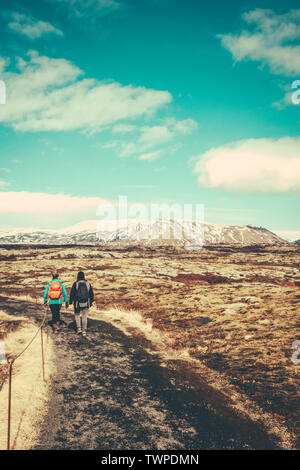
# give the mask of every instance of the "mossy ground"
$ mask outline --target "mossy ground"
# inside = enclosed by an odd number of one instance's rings
[[[50,280],[52,270],[58,270],[61,278],[69,292],[78,270],[83,270],[94,288],[97,306],[101,310],[116,306],[121,309],[136,310],[152,321],[154,326],[172,336],[176,348],[188,349],[191,356],[197,358],[209,367],[225,374],[232,382],[265,410],[275,415],[292,430],[296,432],[299,425],[299,367],[292,362],[292,343],[299,338],[299,320],[300,279],[299,270],[300,248],[295,246],[261,247],[235,247],[217,246],[189,252],[177,247],[134,247],[129,249],[120,247],[64,247],[58,248],[45,247],[1,248],[0,257],[3,276],[0,281],[2,301],[6,304],[5,313],[14,312],[13,299],[19,299],[15,314],[24,315],[27,300],[40,302],[46,283]]]

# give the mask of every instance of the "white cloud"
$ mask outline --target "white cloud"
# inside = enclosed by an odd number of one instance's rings
[[[283,14],[278,14],[272,10],[260,9],[255,9],[244,14],[243,19],[250,27],[253,26],[252,30],[243,30],[239,35],[227,34],[222,34],[218,35],[224,48],[230,51],[236,61],[248,59],[268,64],[272,72],[294,76],[300,72],[300,47],[299,43],[300,35],[300,10],[292,10]]]
[[[138,118],[144,115],[151,116],[160,108],[171,101],[172,97],[169,92],[150,89],[143,87],[126,86],[114,81],[101,81],[94,79],[85,79],[80,77],[83,73],[80,69],[70,62],[64,59],[55,59],[38,55],[36,51],[31,51],[27,60],[20,58],[17,64],[18,72],[4,72],[2,76],[6,83],[7,94],[5,106],[0,107],[0,121],[9,125],[16,130],[25,131],[58,131],[79,129],[88,132],[97,132],[105,126],[114,124],[121,120]]]
[[[147,126],[143,126],[139,129],[140,133],[139,137],[135,141],[123,143],[121,143],[120,156],[126,156],[147,151],[170,141],[180,134],[189,134],[197,127],[197,123],[191,119],[179,121],[173,118],[167,118],[164,125]],[[146,155],[151,155],[156,152],[146,153]],[[158,154],[161,155],[162,151]]]
[[[250,139],[232,143],[212,149],[198,156],[194,171],[200,175],[198,179],[200,187],[214,188],[239,193],[251,193],[255,192],[274,193],[281,193],[288,192],[300,195],[300,137],[284,137],[279,139]]]
[[[173,132],[172,132],[165,126],[158,125],[156,126],[142,126],[139,130],[140,134],[138,138],[134,141],[128,142],[120,142],[120,154],[122,157],[144,152],[149,149],[167,142],[171,140],[173,136]]]
[[[119,124],[114,126],[113,125],[112,132],[117,133],[126,133],[133,132],[135,129],[136,131],[136,126],[131,124]]]
[[[158,126],[145,126],[141,128],[141,134],[139,140],[140,143],[147,147],[150,146],[156,145],[169,141],[172,137],[172,132],[166,126],[162,126],[156,125]]]
[[[5,69],[9,64],[9,60],[2,57],[0,57],[0,73],[2,74]]]
[[[31,39],[35,39],[40,37],[46,34],[54,34],[62,36],[63,32],[49,23],[35,19],[36,18],[21,13],[13,12],[9,15],[10,19],[8,23],[8,27],[15,32],[19,34],[24,35]]]
[[[138,152],[143,150],[139,144],[135,142],[118,142],[116,148],[117,151],[121,157],[125,157],[138,153]]]
[[[295,94],[295,90],[292,89],[291,84],[287,85],[286,83],[282,85],[279,84],[280,87],[284,94],[283,95],[278,101],[272,103],[273,107],[279,110],[286,108],[288,106],[294,105],[293,101]]]
[[[174,118],[170,118],[166,120],[166,123],[173,132],[181,134],[189,134],[193,132],[198,126],[198,125],[194,120],[189,118],[184,120],[178,121]]]
[[[62,194],[50,194],[37,192],[37,193],[23,191],[19,192],[0,192],[0,214],[30,214],[34,215],[38,214],[47,215],[53,214],[54,215],[68,215],[72,213],[80,212],[91,209],[96,209],[100,205],[106,205],[110,203],[103,199],[96,197],[79,197]]]
[[[140,161],[141,160],[152,161],[156,159],[162,154],[162,150],[158,150],[156,151],[145,153],[139,156]]]

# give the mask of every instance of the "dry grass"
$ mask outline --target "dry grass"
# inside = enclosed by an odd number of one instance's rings
[[[12,331],[16,329],[20,326],[20,322],[24,321],[26,317],[19,316],[15,316],[13,317],[9,315],[5,312],[4,311],[0,311],[0,340],[2,340],[7,336],[8,332]]]
[[[28,449],[32,448],[38,436],[39,428],[39,424],[42,419],[47,407],[46,407],[48,396],[48,384],[43,382],[42,373],[41,350],[40,333],[28,349],[16,361],[13,367],[12,384],[12,405],[11,428],[11,449]],[[5,321],[8,326],[12,323],[17,324],[13,330],[8,328],[9,333],[5,336],[4,340],[7,359],[10,361],[18,355],[30,341],[37,331],[37,324],[34,322],[23,317],[12,317],[2,312],[0,316],[1,321]],[[7,379],[0,394],[0,449],[6,449],[7,439],[7,414],[8,392],[8,381]],[[52,342],[50,337],[47,345],[44,336],[45,358],[45,377],[48,381],[53,371],[53,351]]]
[[[174,339],[170,333],[161,331],[154,327],[153,323],[150,319],[146,319],[136,311],[125,310],[121,310],[116,307],[103,311],[99,311],[95,308],[90,310],[89,317],[108,321],[121,330],[127,335],[137,334],[137,330],[141,332],[151,343],[155,345],[163,362],[161,364],[162,366],[167,365],[169,360],[184,360],[186,364],[192,365],[194,369],[205,382],[206,384],[219,393],[222,403],[239,415],[250,419],[251,421],[261,425],[266,429],[269,435],[275,436],[282,449],[290,449],[294,448],[297,436],[293,433],[291,434],[285,426],[275,417],[267,413],[250,399],[230,382],[227,377],[214,370],[207,367],[200,361],[192,357],[188,348],[176,348],[176,344]]]
[[[63,248],[26,248],[10,250],[0,250],[2,269],[8,273],[4,284],[7,299],[41,299],[43,291],[52,271],[57,268],[69,292],[78,270],[83,270],[94,287],[98,309],[113,317],[111,308],[116,307],[121,311],[136,311],[135,328],[141,321],[139,312],[145,321],[141,328],[163,333],[171,340],[173,350],[200,361],[206,368],[223,374],[236,391],[246,396],[279,422],[296,432],[299,425],[298,405],[299,401],[299,366],[295,366],[291,361],[293,341],[299,339],[299,318],[300,280],[298,268],[300,259],[299,246],[253,248],[211,247],[192,252],[173,247],[131,249],[91,247]],[[122,326],[122,319],[114,318],[115,322]]]

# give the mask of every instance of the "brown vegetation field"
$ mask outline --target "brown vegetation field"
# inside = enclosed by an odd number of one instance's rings
[[[26,316],[29,304],[32,312],[34,302],[41,308],[43,292],[53,270],[58,270],[61,278],[69,292],[78,270],[83,270],[94,288],[97,312],[117,308],[129,317],[133,311],[139,312],[154,327],[173,340],[173,349],[183,350],[209,368],[225,376],[232,386],[295,433],[299,430],[299,366],[292,362],[292,342],[300,340],[299,323],[300,278],[299,272],[300,247],[288,245],[286,246],[252,247],[213,246],[194,251],[189,251],[176,247],[124,247],[120,246],[100,247],[2,247],[0,251],[1,273],[1,309],[5,315],[0,320],[0,334],[3,340],[7,333],[18,329],[19,318],[13,320],[13,316]],[[0,384],[4,371],[4,366],[0,366]],[[11,320],[7,321],[6,315],[10,315]]]

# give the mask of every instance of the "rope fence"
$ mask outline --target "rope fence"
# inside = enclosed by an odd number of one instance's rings
[[[36,332],[32,338],[22,351],[15,357],[9,362],[7,372],[2,381],[0,387],[0,393],[8,376],[8,414],[7,437],[7,450],[10,450],[10,442],[12,411],[12,378],[13,366],[17,359],[21,357],[30,346],[37,337],[40,331],[41,343],[41,349],[42,375],[44,383],[45,381],[45,370],[44,351],[43,332],[43,328],[46,322],[46,328],[47,344],[48,342],[48,310],[45,306],[44,316],[42,321]]]

